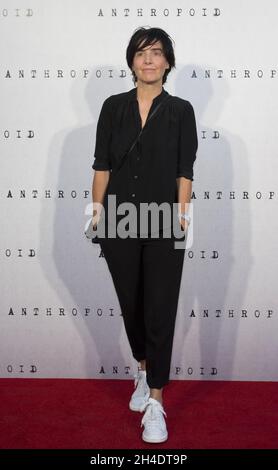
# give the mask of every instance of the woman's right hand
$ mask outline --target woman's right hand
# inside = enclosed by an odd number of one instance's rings
[[[101,215],[101,213],[96,211],[94,211],[95,213],[92,218],[93,231],[94,230],[96,230],[97,226],[97,225],[99,222]]]

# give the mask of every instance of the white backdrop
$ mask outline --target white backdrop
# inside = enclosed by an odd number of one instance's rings
[[[0,257],[1,268],[0,377],[27,377],[132,378],[136,368],[125,334],[120,308],[109,271],[99,246],[90,244],[82,234],[86,221],[85,209],[91,201],[92,170],[96,125],[102,103],[107,96],[129,90],[133,84],[125,59],[126,46],[135,28],[139,26],[157,26],[166,30],[174,40],[177,65],[164,86],[169,93],[189,100],[194,108],[197,122],[199,145],[194,171],[193,194],[194,216],[194,244],[186,252],[181,286],[171,367],[171,379],[242,380],[277,380],[277,230],[277,124],[278,120],[277,83],[278,77],[276,56],[278,3],[274,0],[263,2],[228,0],[141,1],[107,0],[103,2],[84,0],[0,0],[0,76],[1,120],[0,131],[1,171],[0,204],[1,212]]]

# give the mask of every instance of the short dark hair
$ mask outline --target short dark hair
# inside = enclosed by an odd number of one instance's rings
[[[161,41],[163,49],[163,52],[169,65],[169,68],[165,70],[162,80],[162,85],[166,82],[168,74],[169,74],[172,68],[175,68],[175,58],[173,46],[173,40],[164,30],[160,28],[150,27],[138,27],[134,32],[129,42],[126,52],[126,57],[127,63],[132,72],[134,85],[137,80],[136,75],[132,69],[133,60],[136,52],[143,49],[148,46],[153,44],[158,41]],[[143,42],[140,48],[139,45]]]

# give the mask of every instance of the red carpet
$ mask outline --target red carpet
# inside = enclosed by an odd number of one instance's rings
[[[166,420],[169,434],[168,442],[161,444],[147,444],[142,441],[140,424],[143,414],[130,411],[128,407],[129,398],[133,390],[133,380],[23,379],[0,379],[1,392],[0,415],[0,449],[72,449],[142,449],[146,448],[195,449],[278,449],[278,382],[171,381],[164,391],[164,407],[167,414]]]

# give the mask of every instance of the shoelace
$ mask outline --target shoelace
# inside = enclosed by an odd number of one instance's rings
[[[146,422],[147,421],[151,422],[152,426],[158,425],[159,428],[159,422],[157,419],[159,416],[160,411],[166,417],[168,416],[167,415],[161,404],[159,402],[155,403],[151,402],[152,403],[148,402],[144,405],[143,412],[145,408],[146,410],[141,422],[141,428]]]

